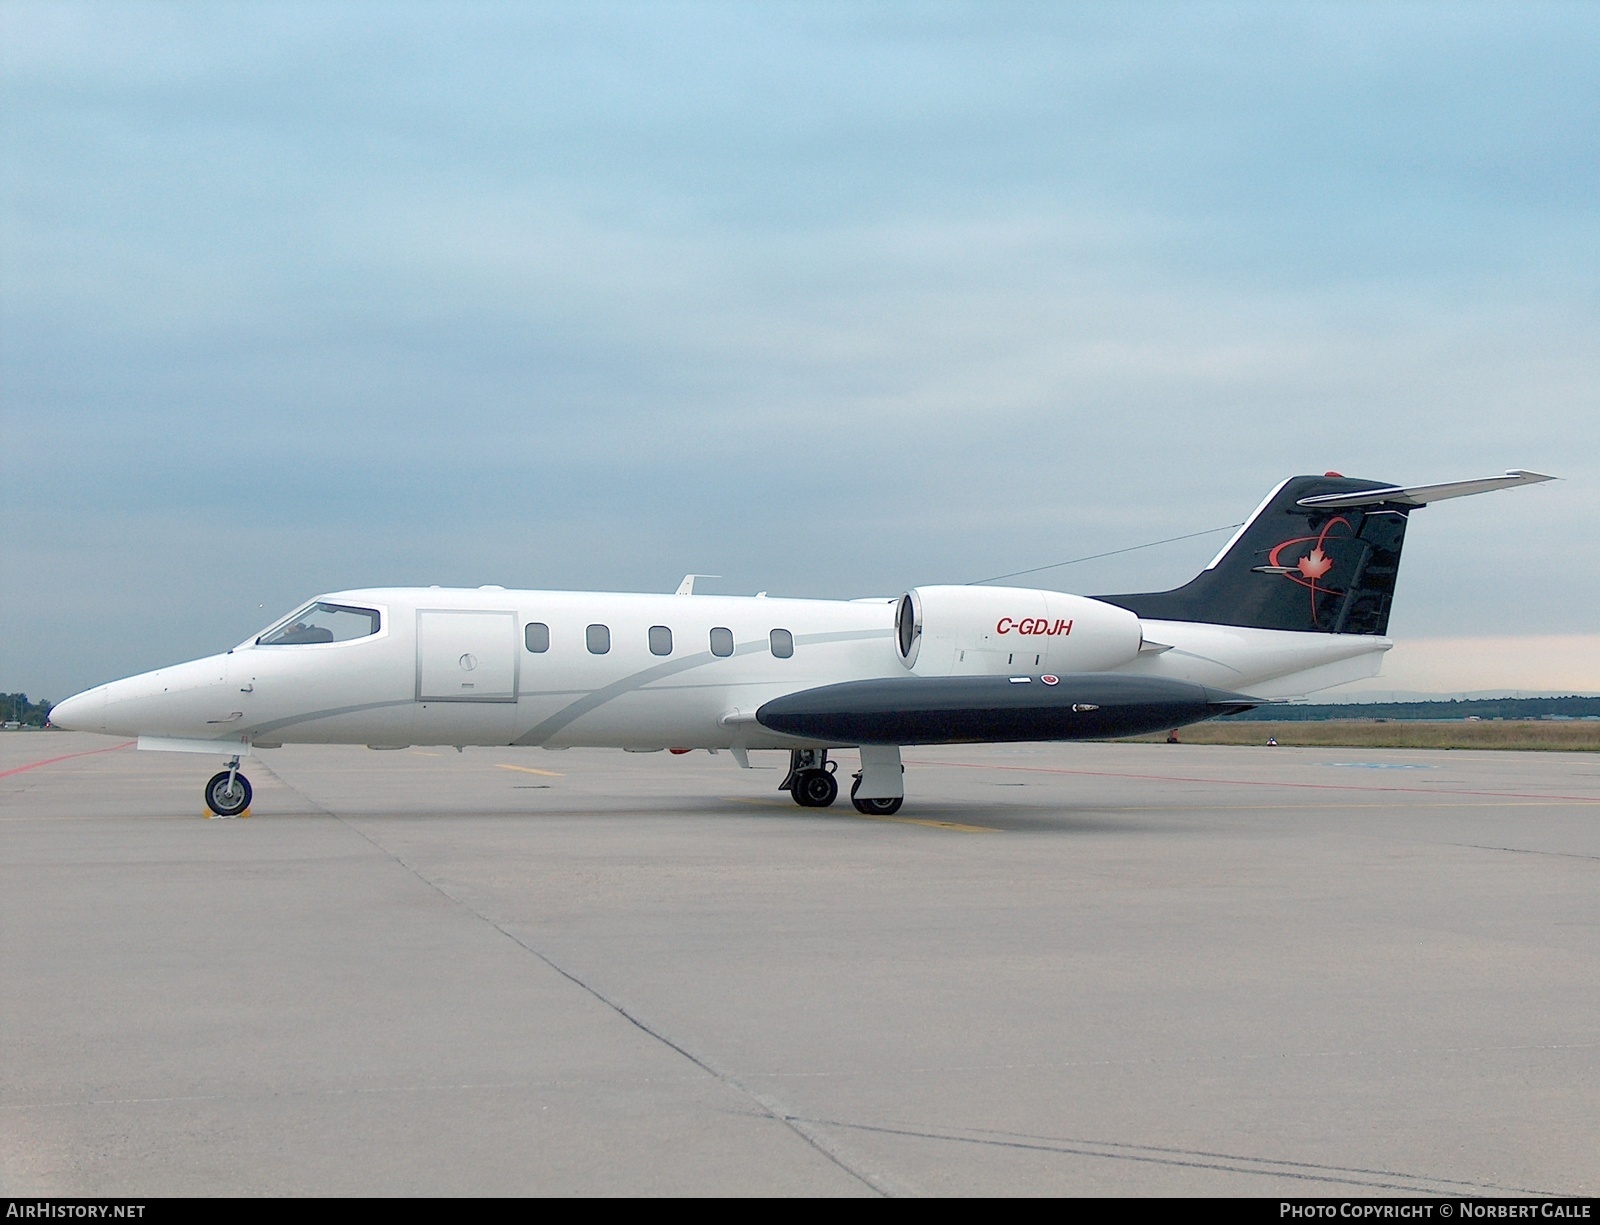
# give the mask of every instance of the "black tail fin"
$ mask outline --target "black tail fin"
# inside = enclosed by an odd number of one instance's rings
[[[1128,609],[1141,618],[1210,623],[1278,630],[1378,635],[1386,633],[1410,505],[1384,498],[1354,506],[1304,505],[1305,500],[1376,490],[1402,492],[1387,483],[1332,476],[1294,476],[1275,489],[1205,571],[1185,585],[1167,592],[1102,596],[1097,598]]]

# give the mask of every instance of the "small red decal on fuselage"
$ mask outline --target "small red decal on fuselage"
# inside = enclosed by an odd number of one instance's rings
[[[996,626],[996,633],[1002,635],[1013,632],[1027,636],[1068,636],[1072,630],[1073,620],[1051,620],[1047,618],[1030,618],[1014,619],[1006,617],[1000,619]]]

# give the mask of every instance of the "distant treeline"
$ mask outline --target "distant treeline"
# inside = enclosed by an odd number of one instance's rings
[[[49,712],[54,703],[48,700],[37,703],[30,702],[26,694],[0,694],[0,722],[18,722],[26,725],[45,726]]]
[[[1600,697],[1570,697],[1514,698],[1365,703],[1273,705],[1227,717],[1239,721],[1310,721],[1364,719],[1393,720],[1463,720],[1467,718],[1513,720],[1600,717]]]

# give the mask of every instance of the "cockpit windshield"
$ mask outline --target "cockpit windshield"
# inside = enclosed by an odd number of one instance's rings
[[[378,610],[328,603],[318,601],[292,615],[279,625],[258,638],[257,645],[268,646],[331,643],[349,641],[373,635],[379,631],[381,618]]]

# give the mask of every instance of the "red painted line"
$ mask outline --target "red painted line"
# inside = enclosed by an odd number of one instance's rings
[[[1244,786],[1368,792],[1397,792],[1439,796],[1469,796],[1564,801],[1600,804],[1600,797],[1470,790],[1438,789],[1397,786],[1363,786],[1355,784],[1321,784],[1179,776],[1167,776],[1040,767],[997,765],[926,760],[913,762],[908,760],[908,764],[1006,771],[1030,772],[1150,781],[1161,781]]]
[[[124,743],[100,749],[68,754],[1,771],[0,779],[13,775],[76,758],[123,750],[131,747],[138,742],[129,741]]]

